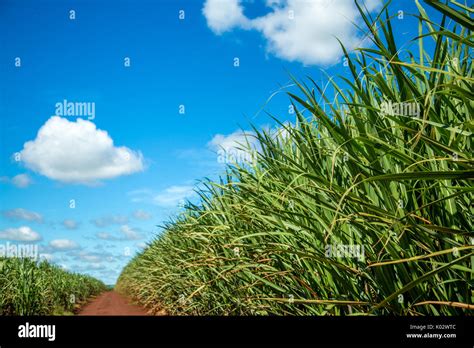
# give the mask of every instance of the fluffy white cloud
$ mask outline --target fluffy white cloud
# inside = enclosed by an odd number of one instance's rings
[[[7,210],[2,212],[2,215],[6,218],[12,220],[22,220],[31,222],[35,222],[42,223],[43,221],[43,216],[40,214],[36,212],[27,210],[22,208],[14,208],[16,209]]]
[[[299,61],[307,65],[328,65],[337,62],[343,54],[337,37],[349,50],[360,45],[362,37],[353,24],[361,20],[357,7],[352,0],[268,0],[267,5],[271,10],[268,14],[252,19],[243,17],[243,9],[239,1],[215,0],[207,0],[203,9],[209,27],[217,34],[234,28],[253,29],[261,32],[267,42],[267,50],[280,58],[292,61]],[[381,0],[366,0],[365,5],[369,11],[374,11],[380,4]],[[227,2],[233,3],[233,6],[222,4]]]
[[[195,193],[192,186],[170,186],[158,194],[153,197],[153,202],[158,205],[164,207],[171,207],[176,206],[181,203],[187,198],[192,197]]]
[[[230,30],[237,26],[244,27],[249,24],[249,20],[243,15],[243,8],[240,0],[207,0],[205,3],[202,11],[207,20],[208,26],[217,34]]]
[[[64,251],[78,249],[81,247],[74,241],[66,239],[57,239],[49,242],[49,246],[55,251]]]
[[[79,119],[75,122],[54,115],[39,129],[36,139],[25,143],[20,155],[25,166],[51,179],[69,183],[76,183],[91,184],[103,179],[108,179],[144,170],[142,153],[133,151],[126,147],[115,147],[112,139],[107,132],[96,128],[95,124],[87,120]]]
[[[26,241],[31,242],[38,241],[42,239],[41,235],[27,226],[22,226],[18,228],[8,228],[0,231],[0,239],[8,240],[21,241]]]

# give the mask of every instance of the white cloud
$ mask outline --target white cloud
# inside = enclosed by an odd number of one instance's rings
[[[18,228],[8,228],[0,231],[0,239],[8,240],[21,241],[27,241],[29,242],[38,241],[42,239],[41,235],[27,226],[22,226]]]
[[[247,143],[251,146],[256,143],[255,139],[252,132],[244,131],[237,131],[228,135],[218,134],[214,136],[212,140],[207,145],[215,150],[222,149],[226,151],[236,150],[241,148],[245,149],[247,147]]]
[[[115,147],[112,139],[107,132],[96,128],[95,124],[87,120],[79,119],[75,122],[54,115],[39,130],[35,140],[26,142],[23,149],[20,153],[25,166],[51,179],[69,183],[93,184],[103,179],[108,179],[144,170],[142,153],[133,151],[126,147]]]
[[[250,21],[243,15],[243,8],[240,0],[207,0],[205,3],[202,11],[207,20],[208,25],[215,33],[219,34],[237,27],[245,27]]]
[[[31,185],[33,181],[32,181],[31,177],[27,174],[19,174],[11,178],[4,176],[0,177],[0,182],[9,183],[10,183],[19,188],[25,188]]]
[[[139,209],[139,210],[134,211],[133,215],[134,217],[135,218],[139,220],[149,220],[151,218],[151,214],[145,211]]]
[[[272,10],[267,14],[253,19],[241,18],[243,11],[242,7],[238,1],[216,0],[207,0],[203,9],[209,27],[217,34],[234,28],[251,29],[259,31],[267,41],[267,51],[283,59],[291,61],[299,61],[307,65],[329,65],[338,61],[342,55],[340,45],[336,38],[340,39],[349,50],[359,45],[362,39],[354,24],[360,21],[360,16],[353,0],[268,0],[267,4]],[[365,5],[369,11],[374,11],[382,2],[378,0],[366,0]],[[226,2],[232,2],[233,6],[222,4]]]
[[[148,247],[148,244],[144,242],[140,242],[135,245],[140,249],[144,249]]]
[[[106,232],[100,232],[96,233],[96,237],[103,240],[116,241],[121,241],[138,240],[143,238],[138,228],[133,228],[127,225],[122,225],[120,228],[120,234],[119,236]]]
[[[7,210],[2,212],[2,215],[6,218],[12,220],[22,220],[26,221],[33,222],[43,223],[43,217],[41,214],[21,208],[14,208],[16,209]]]
[[[19,188],[25,188],[31,185],[32,181],[32,180],[28,174],[18,174],[11,179],[12,184]]]
[[[103,240],[119,240],[121,239],[107,232],[98,232],[97,234],[96,232],[96,237]]]
[[[89,263],[114,262],[118,257],[107,251],[95,252],[82,250],[80,251],[71,251],[66,254],[74,260]]]
[[[125,224],[129,221],[127,216],[119,215],[109,215],[111,216],[106,216],[100,217],[91,221],[95,226],[100,228],[108,226],[115,224]]]
[[[150,204],[154,204],[159,206],[168,208],[175,207],[182,203],[187,199],[195,196],[194,187],[190,185],[174,185],[166,188],[160,191],[149,189],[141,189],[130,191],[126,194],[130,196],[131,202],[137,203],[138,202]],[[147,213],[144,215],[140,213],[143,220]],[[134,213],[135,218],[139,219],[139,217]]]
[[[138,229],[132,228],[127,225],[123,225],[122,227],[121,225],[120,231],[126,240],[134,240],[141,239],[142,237],[138,231]]]
[[[95,253],[91,253],[83,252],[85,253],[81,253],[76,257],[79,259],[86,262],[96,263],[101,262],[103,258],[101,254]]]
[[[171,207],[176,206],[183,201],[188,198],[192,197],[195,193],[193,190],[193,186],[170,186],[164,190],[160,193],[154,196],[153,199],[154,203],[160,206],[165,207]]]
[[[228,135],[217,134],[213,138],[207,145],[208,147],[217,152],[218,157],[217,160],[220,163],[241,163],[245,162],[250,163],[255,159],[255,151],[258,151],[259,146],[253,132],[243,131],[237,131]]]
[[[72,219],[65,219],[62,224],[63,224],[64,227],[68,229],[73,230],[78,228],[79,224],[78,222]]]
[[[49,246],[55,251],[64,251],[78,249],[81,247],[74,241],[66,239],[57,239],[49,242]]]
[[[76,272],[94,275],[92,273],[99,270],[104,270],[107,268],[102,263],[98,262],[92,262],[92,261],[85,264],[79,264],[81,265],[76,264],[72,265],[72,269]],[[85,260],[80,260],[83,261]]]
[[[135,203],[144,202],[151,202],[153,198],[153,191],[149,189],[136,189],[138,190],[134,190],[127,192],[127,195],[130,196],[131,202]]]

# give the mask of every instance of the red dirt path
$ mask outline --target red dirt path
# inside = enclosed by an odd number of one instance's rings
[[[92,316],[111,315],[137,316],[141,316],[148,315],[145,309],[137,305],[132,304],[125,298],[116,292],[112,291],[108,291],[100,295],[87,305],[80,311],[78,315],[88,315]]]

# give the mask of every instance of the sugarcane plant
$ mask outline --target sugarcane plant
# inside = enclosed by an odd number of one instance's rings
[[[364,24],[360,29],[372,43],[351,53],[341,44],[349,73],[329,80],[327,86],[321,86],[309,77],[303,81],[293,78],[296,89],[288,92],[296,117],[293,123],[277,121],[278,130],[254,130],[240,151],[254,151],[255,162],[229,163],[219,181],[204,180],[197,191],[199,203],[188,202],[183,212],[164,225],[161,233],[125,267],[115,287],[154,311],[163,309],[172,314],[205,315],[444,315],[473,314],[474,305],[474,263],[473,202],[472,117],[474,108],[472,8],[452,1],[450,6],[434,1],[427,1],[442,14],[441,22],[430,19],[422,5],[417,1],[419,30],[410,47],[398,47],[392,28],[394,18],[387,4],[374,18],[357,2]]]
[[[45,260],[39,261],[30,258],[6,257],[0,257],[0,315],[71,315],[81,307],[90,298],[106,290],[105,283],[90,276],[67,271],[59,266],[51,264]]]

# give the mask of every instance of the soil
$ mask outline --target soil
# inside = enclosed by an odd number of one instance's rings
[[[143,307],[130,303],[130,301],[121,295],[114,291],[109,291],[103,293],[86,305],[80,310],[78,315],[101,316],[105,316],[109,315],[114,316],[143,316],[148,315],[147,311]]]

